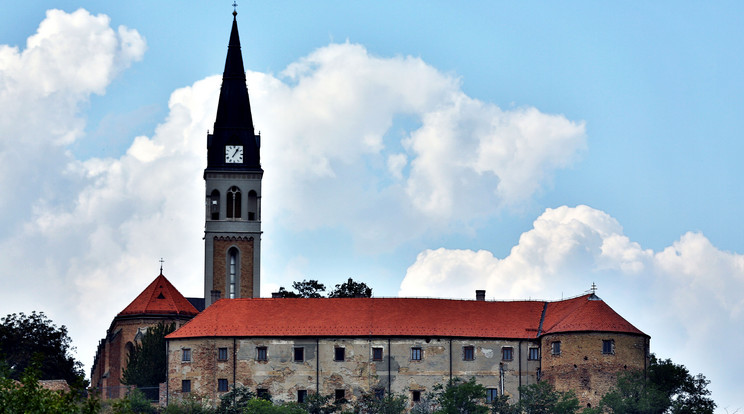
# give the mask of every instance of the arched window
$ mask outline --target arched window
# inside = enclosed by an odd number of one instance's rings
[[[258,201],[257,194],[253,189],[248,194],[248,220],[253,221],[258,220]]]
[[[220,196],[219,191],[215,189],[211,193],[208,199],[208,207],[209,216],[211,220],[219,220],[219,213],[220,209],[219,200]]]
[[[241,218],[241,193],[238,187],[232,185],[227,193],[227,197],[226,201],[227,205],[227,219],[237,219]]]
[[[229,257],[228,280],[228,298],[232,299],[236,297],[237,288],[238,272],[238,252],[236,248],[231,248],[228,253]]]

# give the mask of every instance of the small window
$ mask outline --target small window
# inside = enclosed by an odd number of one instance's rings
[[[181,392],[184,393],[190,393],[191,391],[191,380],[182,380],[182,388]]]
[[[411,360],[416,361],[420,361],[422,358],[422,348],[420,347],[412,347],[411,350]]]
[[[383,359],[383,348],[379,347],[376,347],[372,348],[372,354],[373,361],[382,361]]]
[[[182,362],[190,362],[191,360],[191,349],[189,348],[183,348],[182,351]]]
[[[299,403],[303,403],[306,401],[307,397],[307,390],[298,390],[297,393],[297,402]]]
[[[338,401],[345,401],[345,390],[343,389],[336,389],[335,392],[335,400]]]
[[[227,213],[226,215],[228,219],[237,219],[241,218],[241,193],[238,187],[233,186],[228,190],[226,199],[227,207]]]
[[[614,350],[614,340],[603,340],[602,349],[603,354],[606,354],[611,355],[615,353]]]
[[[267,361],[268,359],[267,347],[263,346],[260,346],[256,348],[257,353],[256,356],[256,360],[259,361]]]
[[[551,353],[556,356],[561,354],[561,343],[560,341],[556,341],[551,343]]]
[[[475,351],[474,346],[464,346],[463,349],[463,360],[468,361],[473,361],[475,358]]]
[[[511,347],[503,347],[502,350],[502,359],[506,361],[510,361],[513,360],[513,348]]]
[[[226,379],[218,379],[218,392],[227,392],[228,390],[228,380]]]
[[[489,404],[493,403],[494,401],[498,399],[498,389],[496,388],[487,388],[486,391],[486,402]]]
[[[529,348],[528,357],[529,360],[539,360],[539,348],[534,347],[530,347],[532,348]]]
[[[337,361],[344,361],[345,359],[345,348],[341,347],[338,347],[334,348],[334,360]]]
[[[256,392],[256,394],[257,398],[266,400],[270,400],[271,398],[269,392],[269,390],[264,388],[258,388]]]
[[[304,347],[294,347],[294,361],[297,362],[303,362],[304,360]]]
[[[421,400],[421,391],[419,390],[412,390],[412,401],[415,402],[420,402]]]
[[[228,357],[228,348],[218,348],[218,361],[227,361]]]

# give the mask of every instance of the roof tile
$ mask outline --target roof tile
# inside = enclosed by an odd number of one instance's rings
[[[122,311],[116,316],[127,316],[145,314],[158,314],[197,315],[199,312],[161,273],[155,280]]]

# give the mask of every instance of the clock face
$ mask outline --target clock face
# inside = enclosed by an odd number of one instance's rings
[[[227,145],[225,148],[225,163],[243,163],[243,147],[241,146]]]

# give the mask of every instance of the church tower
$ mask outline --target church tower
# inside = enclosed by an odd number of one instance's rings
[[[212,134],[207,135],[207,166],[204,172],[206,188],[205,247],[205,307],[220,298],[248,298],[260,296],[261,183],[263,172],[260,163],[260,136],[255,133],[253,123],[236,19],[237,12],[233,12],[233,20],[216,117]]]

